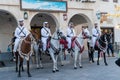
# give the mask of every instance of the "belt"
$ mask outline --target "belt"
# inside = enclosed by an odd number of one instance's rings
[[[67,37],[72,37],[68,35],[67,35]]]
[[[26,37],[24,36],[19,36],[22,37]]]
[[[93,37],[98,37],[94,35],[93,35]]]
[[[50,36],[43,36],[41,37],[47,38]]]

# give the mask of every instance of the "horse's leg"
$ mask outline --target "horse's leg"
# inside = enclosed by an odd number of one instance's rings
[[[77,69],[77,64],[76,66],[77,62],[78,51],[76,49],[74,56],[75,54],[74,59],[74,69]]]
[[[79,56],[79,67],[82,68],[82,64],[81,61],[82,57],[81,59],[82,53],[80,53]]]
[[[38,49],[39,57],[39,61],[41,70],[42,69],[44,68],[42,64],[42,55],[40,51]]]
[[[19,57],[20,62],[19,65],[19,70],[18,77],[21,77],[21,68],[23,64],[23,58]]]
[[[39,52],[37,46],[33,46],[35,47],[33,48],[35,53],[35,58],[37,69],[41,68],[40,67],[39,62]]]
[[[100,52],[102,51],[98,50],[98,56],[97,65],[101,65],[99,64]]]
[[[56,65],[55,67],[56,61],[54,55],[55,54],[51,51],[50,50],[50,55],[53,61],[53,74],[56,70]]]
[[[27,69],[28,77],[32,77],[31,76],[29,69],[29,60],[27,60]]]
[[[106,60],[106,56],[104,51],[103,56],[104,54],[104,62],[106,66],[108,65]]]
[[[18,72],[18,52],[13,53],[15,54],[16,58],[16,72]]]
[[[64,66],[63,61],[63,54],[64,52],[61,48],[59,56],[60,56],[61,67],[62,66]]]
[[[56,70],[58,73],[59,70],[57,66],[58,55],[56,55],[56,62],[55,67],[56,65]]]
[[[94,50],[91,46],[91,59],[94,64]]]

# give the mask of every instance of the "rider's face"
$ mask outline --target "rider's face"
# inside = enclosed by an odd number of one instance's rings
[[[45,27],[49,28],[49,24],[47,23],[46,22]]]
[[[23,22],[19,22],[20,26],[23,26],[25,24]]]

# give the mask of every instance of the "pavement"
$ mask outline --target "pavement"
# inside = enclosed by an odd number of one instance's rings
[[[17,73],[15,71],[15,63],[13,62],[8,62],[10,61],[5,62],[6,66],[7,67],[1,67],[0,70],[0,80],[120,80],[120,67],[119,67],[115,64],[115,60],[119,59],[118,58],[116,54],[116,57],[107,57],[108,66],[105,66],[105,65],[102,58],[100,61],[100,65],[98,66],[95,60],[95,63],[89,63],[88,59],[87,58],[83,59],[82,60],[83,68],[79,68],[79,66],[76,70],[74,69],[73,68],[73,62],[71,59],[70,63],[66,63],[64,66],[60,66],[60,63],[58,66],[60,67],[58,67],[60,71],[55,73],[52,73],[52,63],[47,63],[43,64],[44,68],[42,69],[36,69],[36,67],[35,66],[31,66],[30,69],[30,71],[32,75],[32,77],[27,77],[26,68],[27,67],[25,67],[25,71],[23,72],[22,73],[22,77],[20,78],[17,77]],[[23,65],[25,66],[26,66],[27,65]]]

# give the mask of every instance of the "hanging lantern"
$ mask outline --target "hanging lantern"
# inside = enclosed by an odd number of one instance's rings
[[[24,12],[24,19],[28,19],[28,13],[26,12]]]
[[[63,14],[63,18],[65,22],[67,19],[67,14],[65,14],[67,13]]]

